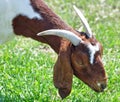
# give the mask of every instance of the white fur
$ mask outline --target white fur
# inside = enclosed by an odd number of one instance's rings
[[[14,18],[15,17],[20,14],[23,15],[24,15],[31,19],[34,18],[42,19],[42,17],[32,9],[32,5],[31,7],[30,2],[29,0],[0,0],[0,44],[4,43],[4,42],[8,41],[13,38],[14,38],[14,35],[12,25],[12,21]]]
[[[102,84],[98,82],[97,84],[99,88],[101,85]]]
[[[88,46],[89,50],[90,58],[90,63],[93,64],[94,60],[94,56],[97,51],[99,51],[99,45],[98,44],[94,45],[89,44]]]

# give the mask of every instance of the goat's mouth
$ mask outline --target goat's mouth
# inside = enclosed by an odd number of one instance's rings
[[[89,86],[93,91],[94,89],[94,91],[99,93],[100,92],[104,92],[106,90],[107,84],[107,80],[106,80],[99,82],[94,81],[92,82],[87,82],[82,80],[85,84]]]
[[[106,87],[102,88],[104,87],[97,87],[99,88],[90,87],[96,92],[105,92],[103,91],[107,88]]]
[[[104,92],[107,86],[107,85],[106,81],[105,83],[101,82],[103,83],[96,83],[88,85],[88,86],[96,92]]]
[[[107,86],[107,79],[106,75],[102,78],[97,78],[97,80],[92,77],[93,78],[89,77],[85,77],[87,76],[83,74],[80,74],[78,71],[74,70],[74,75],[82,81],[87,85],[93,90],[96,92],[104,92]],[[99,79],[101,80],[98,80]]]
[[[104,80],[98,81],[92,80],[91,82],[90,78],[88,81],[82,80],[85,84],[87,84],[90,88],[96,92],[104,92],[106,90],[107,84],[107,78],[102,79]]]

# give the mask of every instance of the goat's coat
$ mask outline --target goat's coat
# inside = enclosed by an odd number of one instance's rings
[[[21,13],[17,14],[15,18],[12,21],[13,29],[15,33],[15,34],[20,35],[27,37],[29,37],[36,40],[47,44],[50,45],[53,50],[58,54],[58,58],[56,63],[54,67],[54,79],[53,77],[55,87],[58,88],[60,96],[63,98],[64,98],[69,95],[71,91],[73,74],[76,76],[88,85],[93,89],[100,92],[101,91],[105,88],[107,79],[106,80],[106,75],[101,61],[99,56],[99,52],[101,55],[102,48],[99,42],[93,37],[88,39],[84,33],[80,33],[76,32],[73,28],[68,25],[63,21],[54,13],[48,7],[44,2],[43,0],[23,0],[26,2],[24,3],[30,2],[34,10],[33,13],[35,13],[35,19],[33,15],[32,15]],[[82,39],[85,43],[81,44],[78,46],[73,46],[71,42],[66,39],[56,36],[46,35],[48,36],[39,36],[36,34],[45,30],[49,30],[50,29],[62,29],[67,30],[72,32]],[[97,54],[95,53],[94,53],[97,57],[93,60],[97,61],[95,64],[91,65],[87,56],[87,55],[90,51],[89,52],[87,51],[90,47],[95,45],[97,43],[100,48]],[[31,9],[30,7],[29,11]],[[87,45],[91,44],[90,45],[90,46]],[[85,47],[88,46],[88,48]],[[95,61],[91,62],[94,63],[94,62]],[[20,1],[23,2],[22,0]],[[96,68],[99,67],[98,69]],[[103,86],[104,84],[104,88]]]

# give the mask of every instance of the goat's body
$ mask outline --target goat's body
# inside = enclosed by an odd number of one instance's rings
[[[21,15],[20,14],[25,16],[31,19],[35,18],[40,19],[42,19],[40,15],[32,9],[32,6],[30,4],[30,0],[0,0],[0,15],[1,13],[0,18],[0,44],[4,43],[4,42],[8,41],[14,37],[13,29],[12,25],[12,21],[17,15]]]
[[[58,88],[60,94],[62,98],[65,98],[68,94],[69,96],[72,86],[72,82],[73,74],[78,77],[78,78],[84,82],[94,90],[99,92],[103,91],[106,86],[107,80],[104,68],[102,62],[101,57],[102,51],[102,47],[101,45],[94,37],[88,38],[84,35],[81,33],[76,32],[72,27],[68,25],[53,12],[44,2],[44,0],[0,0],[0,13],[2,14],[0,17],[1,20],[0,25],[0,43],[2,43],[9,40],[14,36],[13,32],[17,35],[21,35],[27,37],[29,37],[36,40],[47,44],[51,46],[53,50],[59,54],[57,61],[54,67],[54,84],[56,88]],[[62,29],[67,30],[73,33],[77,36],[81,38],[83,41],[75,46],[72,45],[70,41],[57,36],[53,36],[49,35],[45,36],[37,36],[37,33],[41,32],[45,30],[49,30],[50,29]]]

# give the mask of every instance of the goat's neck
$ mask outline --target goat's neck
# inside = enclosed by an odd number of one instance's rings
[[[48,7],[44,2],[43,0],[31,0],[31,4],[36,12],[40,14],[42,17],[42,19],[30,19],[27,17],[22,15],[18,15],[13,21],[14,32],[18,35],[22,35],[28,37],[29,37],[38,41],[49,44],[53,49],[54,51],[58,53],[60,49],[61,42],[61,38],[60,37],[52,36],[46,36],[40,37],[36,35],[38,33],[45,30],[52,29],[64,29],[74,32],[76,32],[63,21],[50,9]]]
[[[44,0],[31,0],[32,5],[35,11],[39,13],[40,13],[40,15],[44,18],[42,19],[49,23],[52,27],[52,28],[56,28],[70,30],[73,29],[67,25],[64,21],[59,18],[60,17],[56,15],[43,1]]]

